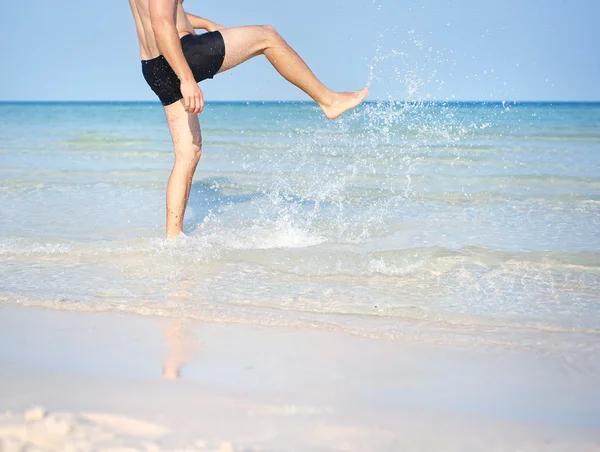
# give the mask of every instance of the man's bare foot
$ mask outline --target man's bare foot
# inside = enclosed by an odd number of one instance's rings
[[[182,232],[168,232],[166,238],[168,240],[174,240],[179,239],[179,240],[188,238],[187,237],[187,235]]]
[[[331,104],[326,106],[321,104],[321,107],[328,119],[334,119],[336,118],[345,112],[359,105],[365,98],[368,94],[368,88],[364,88],[363,90],[351,92],[346,92],[334,93]]]

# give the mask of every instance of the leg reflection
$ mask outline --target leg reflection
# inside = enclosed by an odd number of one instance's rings
[[[182,366],[187,363],[193,350],[193,341],[191,336],[185,328],[185,322],[181,319],[170,323],[165,330],[165,336],[169,353],[163,365],[163,378],[170,380],[176,380],[180,379]]]

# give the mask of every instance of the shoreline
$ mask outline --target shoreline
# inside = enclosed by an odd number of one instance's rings
[[[0,394],[0,440],[49,448],[39,432],[44,422],[65,435],[52,441],[98,447],[132,447],[136,450],[173,450],[184,447],[196,450],[444,450],[471,447],[475,450],[510,450],[527,445],[532,450],[600,450],[600,377],[556,357],[533,351],[485,348],[465,348],[364,338],[340,332],[270,326],[214,323],[107,313],[62,312],[0,304],[0,387],[5,388]],[[49,411],[45,418],[23,424],[23,414],[37,405]],[[19,437],[27,426],[30,436]],[[181,380],[171,381],[179,373]]]
[[[126,302],[108,301],[78,302],[65,299],[41,299],[4,296],[0,293],[0,309],[13,307],[71,313],[120,315],[154,319],[175,320],[221,325],[292,329],[345,334],[358,338],[442,347],[453,347],[479,350],[484,348],[552,354],[556,357],[566,355],[587,361],[591,359],[596,373],[600,374],[600,353],[596,344],[600,329],[584,326],[563,326],[555,324],[535,322],[525,323],[488,319],[481,317],[464,315],[444,318],[440,317],[388,316],[381,312],[339,312],[323,310],[284,309],[280,307],[255,304],[213,302],[206,300],[191,304],[188,295],[170,297],[166,302]]]

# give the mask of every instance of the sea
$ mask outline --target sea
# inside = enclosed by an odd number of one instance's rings
[[[323,329],[374,338],[455,346],[529,349],[556,355],[596,373],[600,370],[600,103],[454,102],[367,102],[335,121],[327,121],[315,104],[302,102],[209,102],[200,116],[204,152],[193,181],[182,238],[165,241],[165,188],[173,162],[173,150],[162,107],[157,102],[0,103],[0,305],[18,304],[59,310],[106,311],[217,322]]]

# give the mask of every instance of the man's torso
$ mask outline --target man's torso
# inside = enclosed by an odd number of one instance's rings
[[[137,33],[140,47],[140,55],[142,60],[148,60],[156,57],[161,54],[157,44],[156,39],[151,24],[149,10],[149,0],[129,0],[132,12],[135,20]],[[182,5],[183,1],[178,1],[176,15],[176,27],[180,37],[189,34],[195,34],[194,29],[186,16]]]

